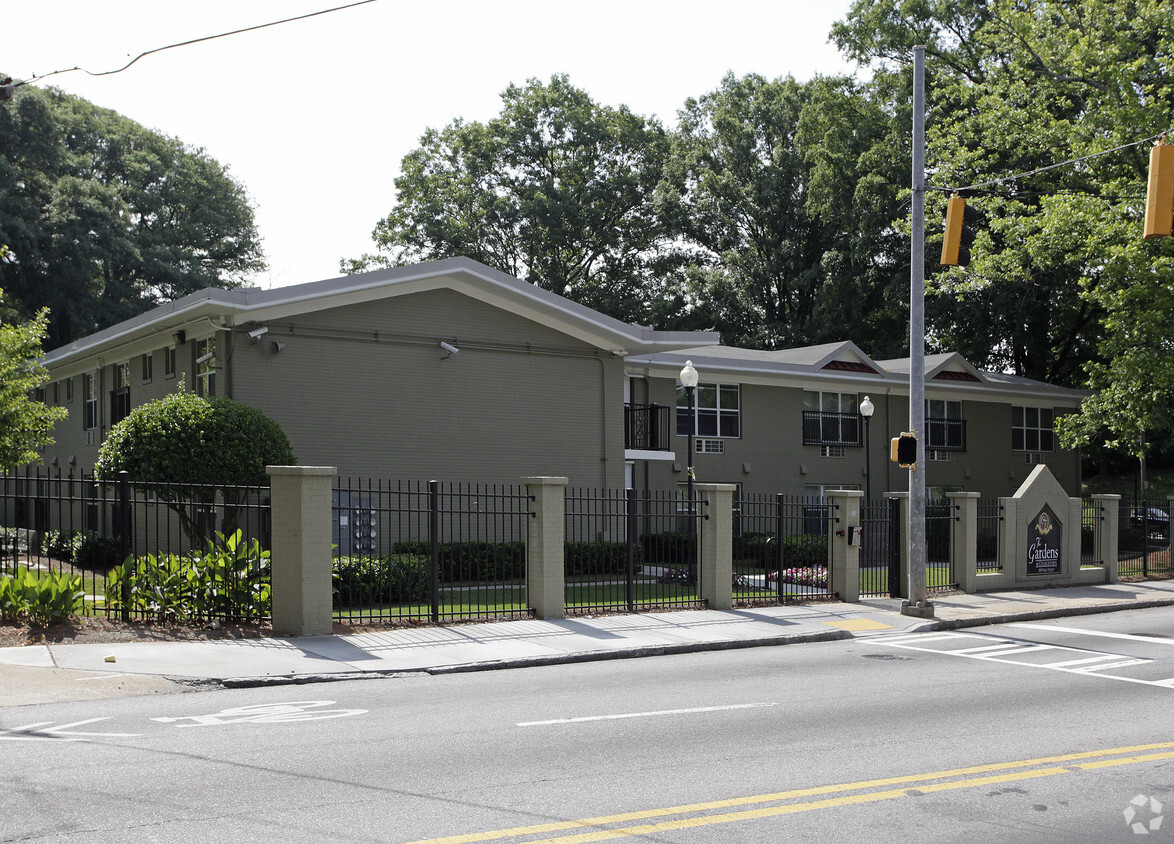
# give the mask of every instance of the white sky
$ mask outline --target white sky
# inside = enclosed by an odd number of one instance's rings
[[[725,0],[721,2],[610,0],[568,6],[544,0],[501,0],[497,2],[376,0],[373,4],[146,56],[125,72],[95,78],[79,71],[55,76],[39,84],[52,84],[199,148],[224,164],[249,191],[271,269],[252,280],[265,288],[338,276],[338,260],[374,250],[370,232],[394,204],[394,182],[401,160],[428,127],[441,128],[457,117],[484,122],[500,113],[500,92],[510,84],[563,72],[601,104],[627,107],[672,125],[684,100],[715,90],[726,71],[806,79],[853,71],[826,39],[832,23],[844,17],[851,0]],[[20,80],[76,65],[96,73],[120,67],[139,53],[170,44],[343,5],[346,0],[208,0],[192,5],[152,0],[29,0],[5,5],[0,21],[0,71]]]

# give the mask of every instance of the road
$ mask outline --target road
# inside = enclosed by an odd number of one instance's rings
[[[365,681],[0,708],[0,841],[239,841],[326,842],[647,840],[661,842],[894,841],[1138,841],[1129,819],[1152,840],[1174,840],[1174,609],[1166,608],[940,633],[893,635],[827,643],[436,677],[417,675]]]

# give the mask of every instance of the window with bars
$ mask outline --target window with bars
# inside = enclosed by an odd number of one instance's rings
[[[862,433],[863,427],[859,413],[858,394],[852,393],[804,391],[803,444],[823,446],[848,446],[859,447],[863,445]]]
[[[966,426],[962,414],[962,405],[960,401],[954,401],[933,399],[925,401],[926,415],[927,448],[943,451],[966,451]]]

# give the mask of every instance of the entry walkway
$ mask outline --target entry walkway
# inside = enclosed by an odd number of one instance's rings
[[[853,604],[835,602],[722,611],[704,610],[413,628],[347,635],[282,638],[104,644],[52,644],[0,649],[0,706],[45,700],[43,696],[23,700],[4,695],[6,667],[25,669],[41,668],[127,675],[148,675],[232,687],[313,682],[392,675],[406,672],[451,673],[857,638],[886,633],[938,630],[1024,620],[1174,605],[1174,580],[1023,591],[932,596],[937,617],[925,620],[900,615],[900,599],[869,599]]]

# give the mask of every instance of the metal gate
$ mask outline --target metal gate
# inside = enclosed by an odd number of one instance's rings
[[[865,502],[862,508],[862,537],[859,561],[860,579],[860,596],[865,597],[900,597],[900,560],[901,538],[900,499],[895,499]]]

